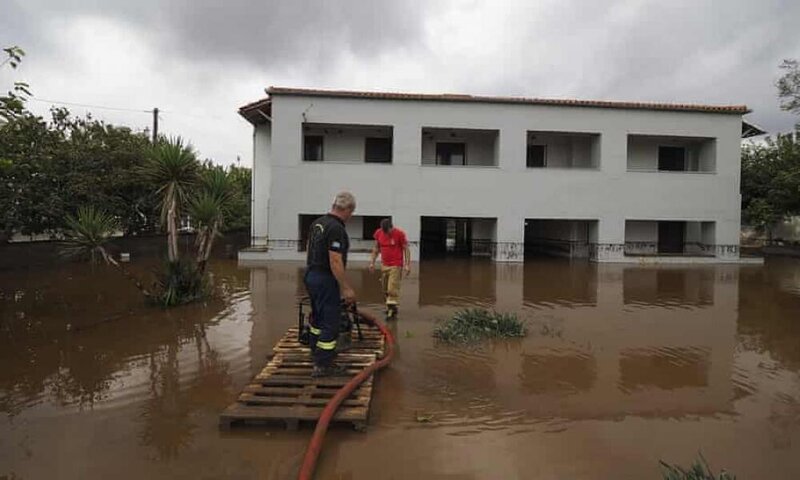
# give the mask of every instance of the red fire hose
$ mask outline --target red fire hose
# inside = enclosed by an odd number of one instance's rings
[[[377,327],[384,336],[386,349],[385,354],[382,358],[365,369],[352,378],[348,383],[341,387],[326,405],[321,414],[310,442],[307,448],[298,476],[298,480],[311,480],[318,457],[321,451],[323,441],[330,422],[335,413],[343,401],[349,397],[352,392],[372,374],[390,363],[394,355],[394,337],[387,327],[374,316],[369,313],[359,309],[358,314],[367,322]]]

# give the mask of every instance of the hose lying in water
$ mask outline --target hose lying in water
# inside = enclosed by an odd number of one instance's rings
[[[352,392],[372,374],[390,363],[394,355],[394,337],[385,324],[380,321],[373,315],[360,309],[356,312],[362,318],[379,329],[385,338],[385,355],[379,360],[357,374],[348,383],[341,387],[326,405],[321,414],[305,454],[298,476],[298,480],[311,480],[318,457],[321,451],[323,440],[331,420],[343,401],[349,397]]]

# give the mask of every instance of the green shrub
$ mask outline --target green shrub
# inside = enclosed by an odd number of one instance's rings
[[[156,273],[155,291],[154,298],[155,302],[165,307],[169,307],[188,303],[206,297],[210,291],[210,284],[207,274],[202,271],[194,261],[186,259],[181,259],[173,262],[166,261],[163,271]]]
[[[519,320],[516,314],[510,313],[500,313],[479,308],[470,308],[458,311],[449,319],[439,321],[434,330],[433,334],[436,339],[448,343],[474,343],[485,339],[523,337],[528,333],[523,321]]]
[[[675,465],[671,465],[663,461],[660,461],[662,469],[662,476],[663,480],[736,480],[735,475],[730,474],[722,470],[718,476],[714,474],[702,454],[700,454],[699,459],[694,462],[688,469]]]

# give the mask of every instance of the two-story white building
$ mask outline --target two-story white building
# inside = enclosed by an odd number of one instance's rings
[[[367,251],[380,218],[389,217],[407,232],[415,259],[446,255],[489,256],[498,261],[522,261],[526,255],[546,254],[590,259],[601,262],[739,262],[740,207],[740,138],[762,132],[741,118],[749,110],[741,105],[723,106],[568,100],[316,90],[270,87],[267,98],[241,107],[240,114],[254,126],[252,246],[239,254],[243,260],[304,258],[306,232],[312,219],[326,211],[337,191],[352,190],[358,201],[356,215],[348,224],[354,252]]]

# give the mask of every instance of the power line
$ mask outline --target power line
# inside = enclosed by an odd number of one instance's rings
[[[135,109],[120,107],[113,107],[105,106],[53,100],[31,97],[30,100],[32,100],[44,103],[49,103],[100,109],[131,112],[138,113],[145,113],[152,114],[152,109]],[[158,115],[160,119],[164,113],[171,114],[199,119],[221,119],[226,117],[219,115],[208,114],[206,115],[197,115],[179,111],[167,110],[159,109]]]
[[[146,113],[151,114],[153,110],[135,109],[119,107],[113,107],[97,105],[79,103],[53,100],[43,99],[44,98],[31,97],[30,100],[38,101],[39,102],[57,104],[90,108],[110,110],[120,111],[124,111],[140,113]]]

